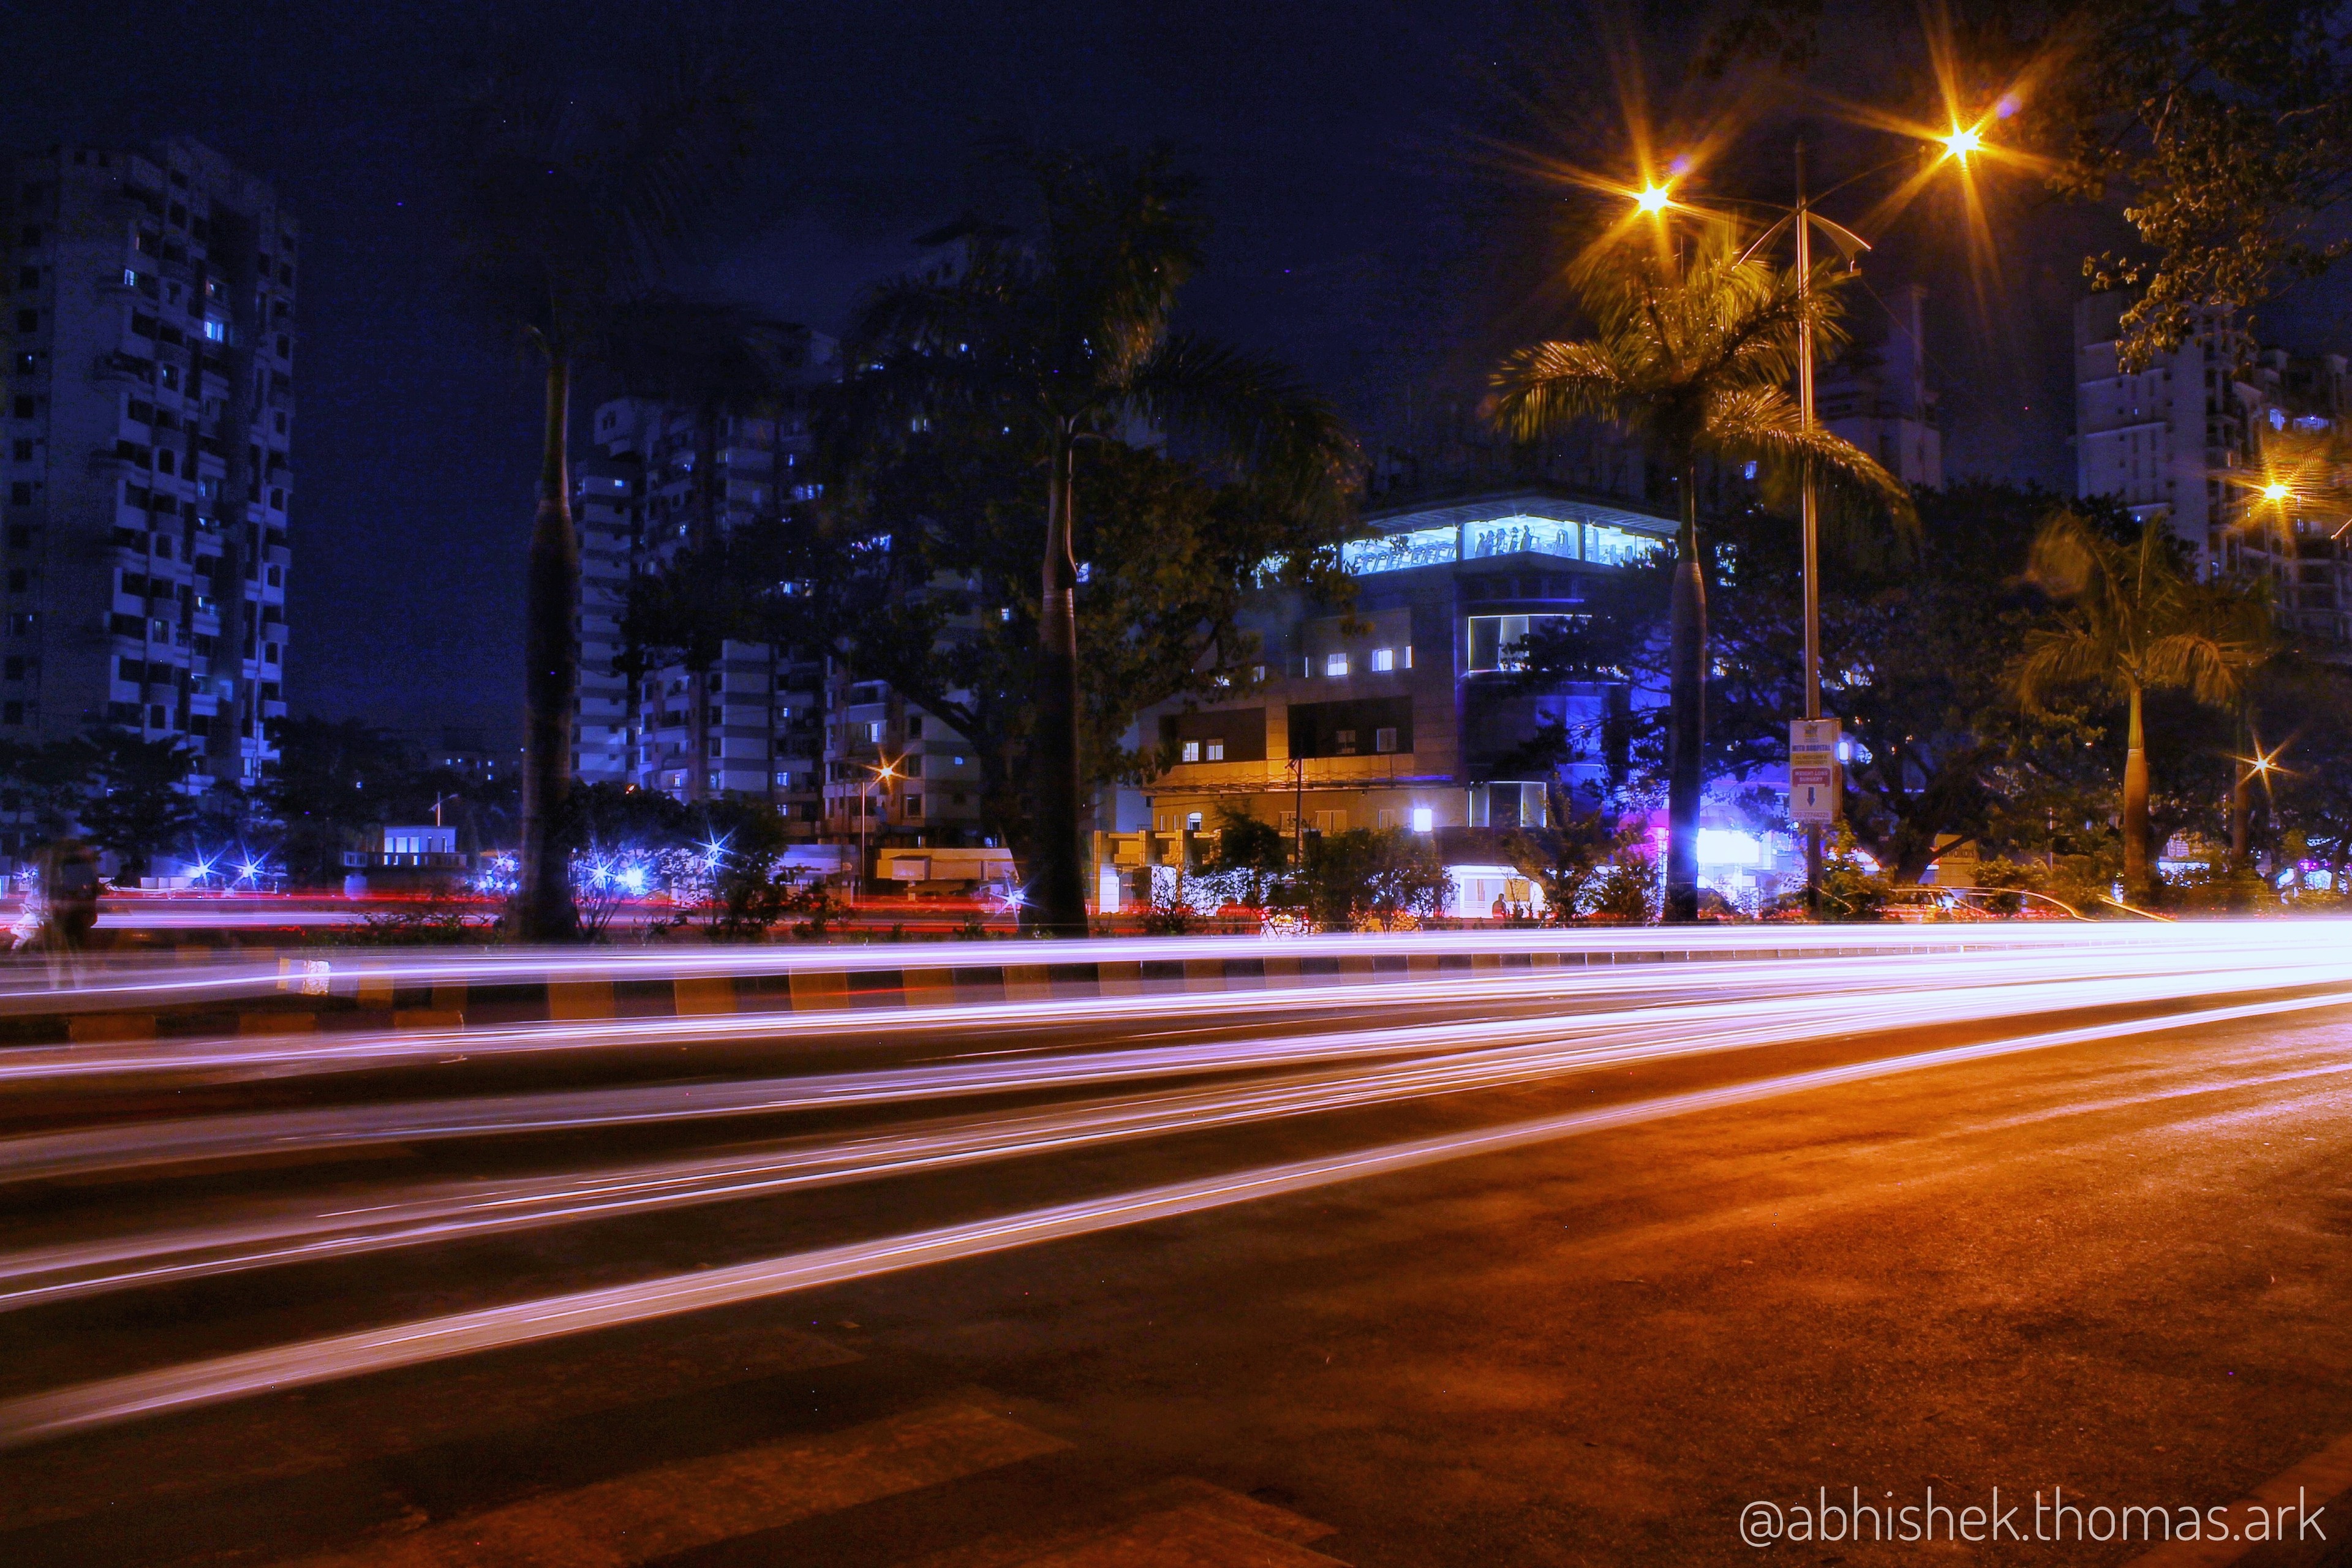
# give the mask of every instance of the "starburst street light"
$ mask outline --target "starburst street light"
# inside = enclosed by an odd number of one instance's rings
[[[1653,184],[1647,186],[1634,195],[1635,204],[1641,212],[1654,216],[1659,214],[1671,205],[1670,186]]]
[[[1946,156],[1966,162],[1970,155],[1979,150],[1983,144],[1980,133],[1975,127],[1966,128],[1956,128],[1948,134],[1939,138],[1946,150]]]
[[[2261,492],[2264,500],[2274,504],[2283,503],[2291,498],[2293,492],[2291,487],[2283,482],[2274,480],[2264,485]]]

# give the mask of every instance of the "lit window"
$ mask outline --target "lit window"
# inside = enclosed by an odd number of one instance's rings
[[[1198,763],[1201,759],[1201,743],[1196,741],[1189,741],[1181,743],[1181,760],[1185,763]]]
[[[1198,832],[1202,828],[1203,816],[1199,811],[1187,814],[1185,820],[1185,827],[1187,832]]]
[[[1348,657],[1344,652],[1327,655],[1325,661],[1325,670],[1327,677],[1336,678],[1344,677],[1349,673]]]
[[[1205,760],[1212,762],[1223,761],[1225,751],[1224,742],[1221,740],[1213,740],[1206,742]]]
[[[1394,649],[1383,647],[1373,650],[1371,657],[1371,669],[1375,672],[1389,672],[1396,668]]]
[[[1429,833],[1433,831],[1433,808],[1415,807],[1411,810],[1412,830],[1416,833]]]
[[[203,326],[204,336],[209,341],[218,342],[226,340],[226,323],[217,320],[207,319]]]
[[[1394,752],[1398,748],[1398,731],[1394,728],[1378,728],[1375,731],[1375,752],[1381,753]]]
[[[1266,667],[1263,664],[1257,664],[1251,667],[1250,673],[1250,679],[1253,684],[1262,684],[1266,679]]]

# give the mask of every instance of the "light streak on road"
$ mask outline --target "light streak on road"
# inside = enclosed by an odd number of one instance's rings
[[[1536,1053],[1516,1065],[1525,1077],[1864,1031],[1877,1033],[2072,1009],[2167,1002],[2253,987],[2243,966],[2191,969],[2171,955],[2152,972],[2050,980],[2020,979],[2017,959],[2001,959],[1972,984],[1932,986],[1922,973],[1906,989],[1801,990],[1793,994],[1475,1024],[1454,1021],[1108,1050],[1081,1050],[905,1065],[859,1071],[360,1105],[111,1125],[0,1139],[0,1183],[141,1170],[169,1164],[438,1142],[845,1110],[1002,1094],[1063,1093],[1152,1079],[1270,1071],[1318,1063],[1513,1048]],[[2274,965],[2257,977],[2266,989],[2352,983],[2352,956],[2333,956],[2326,963]]]
[[[1002,1037],[1014,1030],[1072,1032],[1115,1025],[1125,1033],[1158,1020],[1202,1021],[1201,992],[1129,994],[829,1011],[623,1018],[418,1030],[353,1030],[328,1035],[270,1035],[15,1048],[0,1057],[0,1085],[10,1089],[159,1074],[195,1074],[208,1083],[380,1069],[547,1053],[734,1047],[752,1041],[772,1047],[819,1040],[831,1047],[955,1035]],[[1390,1013],[1425,1006],[1530,1007],[1562,1001],[1590,1006],[1658,990],[1667,976],[1643,963],[1583,971],[1554,969],[1443,978],[1312,983],[1224,992],[1213,1022],[1224,1027],[1266,1013]],[[1902,954],[1778,963],[1767,976],[1753,963],[1682,963],[1670,976],[1676,995],[1822,990],[1849,996],[1975,983],[2021,983],[2036,978],[2079,978],[2084,967],[2077,954]],[[2235,951],[2205,956],[2168,951],[2121,954],[2099,967],[2102,975],[2177,975],[2242,966]],[[2279,965],[2279,974],[2307,969],[2321,983],[2348,971],[2332,954],[2305,966]]]
[[[2251,1020],[2347,1005],[2345,996],[2331,994],[2212,1007],[2172,1016],[2048,1031],[1759,1079],[1621,1105],[1416,1139],[1142,1188],[845,1245],[384,1326],[128,1374],[0,1403],[0,1445],[21,1445],[123,1421],[496,1349],[507,1348],[1093,1234],[1668,1118],[2034,1050]]]
[[[1158,1020],[1202,1021],[1202,994],[1178,992],[810,1012],[646,1016],[465,1027],[383,1029],[16,1047],[0,1056],[0,1087],[51,1086],[81,1080],[187,1074],[209,1082],[335,1074],[545,1054],[806,1043],[883,1045],[957,1036],[1001,1037],[1013,1030],[1078,1031],[1112,1026],[1129,1033]],[[2063,952],[1955,952],[1791,961],[1763,970],[1752,962],[1681,963],[1669,974],[1650,964],[1495,972],[1456,976],[1349,982],[1333,978],[1232,992],[1220,1020],[1233,1024],[1278,1011],[1337,1015],[1470,1005],[1486,1011],[1570,1003],[1590,1006],[1671,987],[1677,997],[1815,991],[1844,995],[2079,978],[2086,972],[2082,953]],[[2212,952],[2169,944],[2160,950],[2125,949],[2103,957],[2094,972],[2104,978],[2243,971],[2244,954],[2232,945]],[[2352,974],[2352,966],[2332,951],[2275,958],[2273,975],[2308,973],[2317,983]]]
[[[2342,944],[2343,923],[2305,919],[2289,927],[2265,922],[2182,924],[2165,932],[2082,922],[1949,924],[1875,927],[1740,926],[1582,931],[1494,929],[1458,932],[1318,935],[1261,941],[1228,937],[1096,939],[1065,942],[856,943],[812,947],[608,947],[476,951],[305,951],[287,962],[320,964],[334,986],[372,984],[422,990],[439,984],[508,986],[580,982],[648,983],[673,979],[838,974],[866,971],[1230,963],[1235,961],[1433,962],[1486,955],[1556,955],[1568,964],[1654,958],[1790,959],[1806,953],[2119,951],[2168,935],[2189,949],[2232,950],[2260,963],[2284,946]],[[38,969],[0,973],[0,1013],[52,1013],[64,1002],[95,1012],[273,994],[302,975],[284,970],[274,952],[264,959],[237,954],[205,963],[98,958],[69,994],[49,989]]]

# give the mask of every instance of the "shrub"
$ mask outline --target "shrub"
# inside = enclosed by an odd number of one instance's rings
[[[1452,885],[1433,842],[1426,836],[1408,834],[1397,829],[1354,829],[1321,837],[1307,843],[1304,868],[1294,888],[1295,901],[1319,930],[1410,930],[1443,910]]]

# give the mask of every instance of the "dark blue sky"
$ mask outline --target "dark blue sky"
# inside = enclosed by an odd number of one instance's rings
[[[1207,180],[1217,223],[1210,267],[1187,302],[1192,323],[1296,362],[1361,420],[1376,426],[1434,383],[1465,377],[1529,313],[1527,268],[1530,205],[1480,139],[1542,136],[1513,106],[1536,57],[1556,83],[1587,71],[1593,99],[1606,94],[1597,58],[1562,8],[1492,0],[1438,3],[1084,4],[844,0],[740,9],[730,25],[771,98],[760,185],[777,219],[733,246],[714,270],[719,285],[824,330],[836,330],[858,286],[910,258],[905,239],[959,206],[969,149],[978,136],[1006,128],[1048,138],[1171,140]],[[536,387],[524,359],[448,304],[448,242],[425,153],[434,114],[488,16],[574,40],[583,59],[620,59],[672,5],[436,4],[10,4],[0,2],[18,96],[0,104],[0,144],[136,143],[174,131],[196,136],[274,182],[308,226],[300,324],[290,696],[297,710],[396,724],[468,723],[518,731],[520,570],[530,510]],[[2028,348],[1992,350],[1954,324],[1941,364],[1954,469],[2063,480],[2072,256],[2060,247],[2016,268],[2000,336]]]

